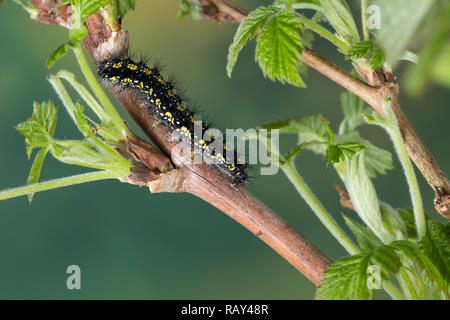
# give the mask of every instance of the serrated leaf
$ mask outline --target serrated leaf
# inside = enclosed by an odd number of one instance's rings
[[[323,300],[365,300],[370,299],[371,294],[367,286],[367,269],[369,258],[366,254],[359,254],[341,259],[333,264],[325,271],[325,275],[322,280],[316,292],[316,298]]]
[[[44,160],[50,148],[48,145],[39,150],[39,151],[36,155],[33,162],[27,181],[27,185],[38,183],[40,175]],[[31,203],[34,196],[34,193],[32,193],[28,195],[28,199],[30,203]]]
[[[255,58],[263,72],[265,76],[272,80],[277,80],[283,83],[287,83],[304,88],[305,85],[299,73],[300,55],[303,49],[302,39],[301,37],[302,25],[299,18],[299,14],[291,11],[282,11],[270,18],[257,39],[257,44],[255,54]]]
[[[325,271],[325,275],[322,280],[316,293],[316,298],[330,300],[364,300],[371,299],[373,291],[368,289],[368,266],[377,266],[380,271],[380,276],[385,280],[389,279],[390,274],[397,272],[401,265],[400,259],[393,247],[382,245],[373,250],[341,259],[332,265]]]
[[[233,41],[230,46],[228,52],[227,73],[230,78],[235,64],[237,60],[238,55],[246,43],[251,39],[256,36],[260,29],[262,29],[270,18],[282,10],[274,6],[267,7],[259,7],[247,15],[240,24],[235,34]]]
[[[427,233],[423,239],[419,243],[419,247],[422,252],[430,259],[439,270],[444,279],[445,279],[448,284],[450,280],[450,234],[446,227],[438,222],[429,220],[427,222]]]
[[[336,143],[354,142],[358,143],[364,146],[364,152],[365,166],[370,178],[376,177],[377,173],[382,174],[386,174],[388,170],[393,169],[393,164],[392,155],[389,151],[379,148],[374,145],[369,141],[365,139],[361,138],[358,132],[355,131],[344,135],[336,135]]]
[[[383,50],[380,48],[376,48],[374,51],[370,61],[371,67],[373,69],[375,69],[382,66],[385,60],[385,58]]]
[[[182,19],[187,16],[191,16],[194,20],[199,20],[200,18],[201,8],[196,4],[188,0],[179,0],[179,6],[178,19]]]
[[[382,243],[372,231],[368,228],[344,215],[343,216],[345,222],[356,238],[361,250],[365,252],[369,252],[373,250],[382,245]]]
[[[347,56],[352,59],[358,59],[369,56],[372,52],[374,50],[375,44],[372,40],[365,40],[367,41],[363,41],[352,44],[350,48],[347,52]]]
[[[327,157],[328,159],[327,166],[331,164],[332,163],[338,163],[346,158],[346,157],[350,159],[355,153],[360,151],[364,149],[364,145],[357,143],[352,142],[348,142],[348,143],[337,144],[333,145],[329,145],[328,149],[327,150]]]
[[[409,276],[414,283],[413,291],[412,293],[419,299],[449,299],[448,285],[439,270],[427,256],[419,250],[419,249],[413,242],[402,240],[404,241],[398,241],[391,243],[391,246],[397,249],[399,253],[403,255],[402,260],[402,269],[405,274]]]
[[[56,127],[57,119],[57,112],[58,110],[51,101],[47,102],[40,103],[34,102],[33,105],[33,112],[32,116],[23,122],[15,126],[15,129],[22,133],[25,137],[25,141],[27,145],[27,153],[29,158],[34,147],[44,147],[51,141]]]

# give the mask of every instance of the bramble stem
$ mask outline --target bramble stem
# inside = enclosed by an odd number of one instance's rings
[[[62,178],[60,178],[43,182],[10,189],[0,191],[0,200],[3,200],[30,194],[38,192],[62,187],[89,182],[100,180],[111,179],[116,179],[121,178],[116,172],[110,171],[98,171]]]
[[[121,132],[125,132],[131,136],[131,134],[125,124],[120,115],[114,107],[108,98],[98,82],[95,76],[92,72],[86,59],[81,47],[75,47],[74,50],[75,55],[82,71],[87,81],[110,118],[115,127]]]

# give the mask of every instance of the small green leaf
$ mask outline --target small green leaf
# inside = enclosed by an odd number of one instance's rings
[[[384,53],[382,49],[378,47],[375,50],[373,53],[371,60],[370,61],[372,70],[382,66],[385,60],[385,58]]]
[[[261,32],[257,39],[257,44],[255,54],[255,58],[263,72],[265,76],[272,80],[279,80],[282,84],[286,82],[295,86],[304,87],[305,85],[299,74],[300,57],[303,47],[301,35],[302,29],[302,25],[299,18],[301,16],[295,12],[289,11],[281,11],[269,20]]]
[[[367,41],[358,42],[353,44],[348,51],[347,54],[348,57],[355,60],[358,59],[369,56],[373,51],[375,47],[375,43],[371,40],[365,40]]]
[[[65,55],[66,55],[70,47],[68,43],[65,43],[53,51],[47,59],[45,64],[48,69],[52,67],[54,63]]]
[[[228,52],[227,73],[230,78],[235,64],[237,60],[238,55],[246,43],[251,39],[256,36],[258,32],[262,29],[270,18],[282,10],[274,6],[267,7],[259,7],[253,11],[243,19],[236,32],[233,41],[230,46]]]
[[[377,174],[386,174],[388,169],[389,170],[394,168],[393,164],[392,155],[389,151],[379,148],[374,145],[369,141],[365,139],[361,138],[358,132],[355,131],[350,133],[336,136],[337,143],[355,142],[364,146],[364,150],[365,156],[364,155],[366,169],[369,175],[369,177],[374,178]]]
[[[27,145],[27,153],[30,158],[32,149],[36,147],[43,147],[47,145],[51,142],[56,126],[58,109],[57,109],[50,100],[49,102],[44,102],[40,104],[36,102],[33,103],[33,112],[32,116],[20,124],[16,125],[15,129],[22,133],[25,137],[25,141]]]
[[[361,250],[365,252],[369,252],[373,250],[382,245],[381,241],[377,237],[369,228],[355,221],[344,215],[343,216],[345,222],[356,238],[358,243]]]
[[[406,229],[407,235],[408,240],[412,241],[417,239],[417,232],[413,210],[412,208],[404,210],[400,209],[396,211],[402,219]]]
[[[49,145],[48,145],[39,150],[34,159],[33,164],[31,168],[27,182],[27,184],[34,184],[39,182],[39,179],[44,160],[50,148]],[[31,203],[34,196],[34,193],[32,193],[28,195],[28,199],[30,203]]]
[[[179,0],[179,7],[180,9],[178,13],[178,19],[181,19],[187,16],[191,16],[194,20],[198,20],[201,18],[200,14],[202,10],[198,5],[188,0]]]

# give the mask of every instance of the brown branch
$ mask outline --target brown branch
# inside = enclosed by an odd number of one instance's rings
[[[436,211],[445,217],[450,219],[450,181],[440,167],[428,149],[417,134],[402,111],[398,102],[398,96],[399,90],[398,86],[394,81],[393,75],[382,70],[367,70],[360,68],[355,63],[355,68],[370,84],[365,83],[357,78],[352,76],[321,56],[309,49],[304,49],[300,56],[301,61],[359,97],[373,108],[379,113],[384,116],[382,109],[382,103],[383,97],[387,95],[391,97],[393,102],[392,107],[397,119],[409,155],[433,190],[439,190],[434,200],[435,207]],[[246,15],[245,11],[231,4],[227,1],[219,0],[192,0],[196,3],[203,9],[202,16],[205,18],[223,22],[224,17],[229,17],[228,21],[233,21],[239,23],[244,19]],[[209,10],[206,9],[212,6],[218,10],[222,10],[225,14],[221,15],[217,12],[213,15],[208,15]],[[218,20],[217,16],[222,17]]]
[[[188,157],[173,151],[177,143],[169,141],[169,133],[163,125],[155,125],[155,119],[140,104],[136,97],[127,92],[112,89],[113,93],[132,117],[159,149],[164,152],[163,156],[134,137],[129,138],[123,142],[124,146],[122,152],[126,152],[133,159],[138,161],[129,177],[124,178],[124,181],[139,185],[148,185],[151,192],[188,192],[195,195],[216,207],[240,223],[272,248],[317,286],[331,262],[323,253],[291,226],[242,187],[236,188],[216,169],[206,164],[198,165],[189,164]],[[106,28],[100,15],[91,15],[86,24],[90,32],[84,40],[85,47],[97,64],[112,53],[125,52],[128,48],[128,35],[127,31],[114,32]],[[170,159],[177,169],[171,170],[167,173],[159,173],[164,169],[170,169]],[[160,161],[156,166],[152,161],[155,157]],[[166,160],[162,159],[165,155],[170,155]],[[48,19],[43,21],[49,23]]]

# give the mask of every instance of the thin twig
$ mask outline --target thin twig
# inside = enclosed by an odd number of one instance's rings
[[[428,149],[414,130],[400,107],[398,100],[398,96],[399,90],[398,86],[394,81],[394,77],[389,72],[366,71],[356,67],[358,72],[367,80],[372,79],[369,84],[365,83],[341,69],[332,63],[311,50],[305,48],[301,53],[300,58],[303,62],[359,97],[372,107],[383,116],[382,103],[384,97],[389,96],[392,100],[392,106],[409,155],[429,184],[433,190],[440,189],[440,197],[436,196],[434,202],[436,211],[445,217],[450,218],[450,181],[440,167]],[[217,21],[224,22],[224,17],[228,17],[228,21],[240,23],[248,13],[232,4],[227,1],[219,0],[191,0],[203,8],[202,15],[205,18]],[[215,15],[209,15],[208,13],[211,7],[215,8]],[[225,15],[219,14],[221,10]]]

